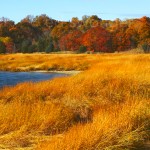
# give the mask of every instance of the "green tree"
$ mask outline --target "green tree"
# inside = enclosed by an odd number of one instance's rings
[[[51,42],[47,48],[46,48],[45,52],[48,53],[55,51],[54,50],[54,46],[52,42]]]
[[[34,44],[33,44],[29,46],[28,49],[28,53],[31,53],[36,52],[37,48],[38,47]]]
[[[31,45],[31,41],[27,40],[24,40],[21,45],[21,52],[24,53],[28,53],[29,52],[29,48],[32,44]]]
[[[87,51],[87,47],[83,45],[81,47],[80,45],[80,49],[79,47],[78,53],[85,53]]]
[[[6,48],[5,44],[1,41],[0,42],[0,53],[6,53]]]
[[[49,45],[47,47],[45,51],[47,53],[53,52],[54,51],[54,47],[53,40],[50,36],[49,43]]]
[[[44,52],[46,47],[45,46],[45,42],[44,38],[40,38],[37,43],[37,51],[40,52]]]

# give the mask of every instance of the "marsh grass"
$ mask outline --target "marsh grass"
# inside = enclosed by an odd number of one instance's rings
[[[49,81],[45,81],[38,83],[27,83],[19,84],[14,87],[6,87],[0,91],[0,148],[6,148],[10,149],[17,148],[28,148],[42,150],[42,149],[55,150],[104,150],[143,149],[149,149],[149,145],[150,135],[150,73],[150,56],[142,54],[133,55],[129,54],[115,54],[93,55],[36,55],[5,55],[1,56],[0,63],[5,71],[11,67],[15,70],[19,67],[27,67],[32,64],[33,68],[37,68],[39,66],[45,65],[45,69],[50,67],[51,63],[58,65],[53,68],[57,69],[68,70],[76,69],[85,71],[73,76],[61,78],[57,78]],[[84,111],[83,107],[92,109],[92,120],[85,123],[75,121],[76,109],[81,108],[78,115],[80,116]],[[9,63],[12,59],[11,65],[8,65],[6,59]],[[21,64],[17,64],[19,60]]]
[[[84,70],[90,67],[93,62],[94,64],[94,60],[96,60],[96,58],[91,56],[87,57],[87,55],[83,54],[79,55],[75,54],[53,54],[50,55],[46,54],[34,54],[34,58],[32,54],[16,54],[14,55],[0,55],[0,70],[7,71],[26,71],[45,70],[49,71],[54,70],[58,70],[56,71],[63,70]],[[92,59],[92,60],[89,59],[93,58]]]

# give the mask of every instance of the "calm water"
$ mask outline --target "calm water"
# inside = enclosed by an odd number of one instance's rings
[[[47,80],[57,77],[67,76],[68,75],[57,73],[48,73],[32,72],[6,72],[0,71],[0,88],[4,87],[5,86],[12,86],[22,82],[33,81],[31,82],[36,82],[40,81]]]

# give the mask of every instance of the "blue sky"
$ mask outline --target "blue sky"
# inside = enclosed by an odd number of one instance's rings
[[[81,19],[83,15],[98,15],[100,18],[105,19],[113,20],[117,18],[119,18],[122,20],[129,18],[139,18],[143,16],[147,16],[150,17],[150,0],[2,0],[0,6],[0,18],[5,17],[10,19],[16,22],[16,23],[20,21],[28,15],[33,15],[34,17],[38,15],[45,14],[54,19],[59,20],[69,21],[73,17],[77,17]]]

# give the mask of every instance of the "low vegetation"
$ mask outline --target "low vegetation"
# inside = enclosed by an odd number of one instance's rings
[[[0,55],[0,69],[3,70],[19,71],[40,70],[81,70],[81,73],[69,77],[57,78],[49,81],[45,81],[37,83],[23,83],[13,87],[6,87],[0,90],[0,149],[20,149],[55,150],[112,150],[137,149],[142,150],[150,148],[150,64],[150,54],[114,54],[90,55],[86,54],[78,55],[73,54],[67,55],[62,54],[60,55],[28,54],[24,55],[18,54],[13,55]]]
[[[83,54],[79,55],[65,54],[50,54],[52,55],[46,54],[33,54],[35,55],[29,54],[18,54],[12,55],[7,54],[9,55],[0,55],[0,70],[7,71],[37,71],[39,70],[54,71],[56,70],[59,71],[79,70],[80,71],[85,70],[90,67],[90,66],[96,62],[98,57],[95,55],[94,57],[89,55]]]

